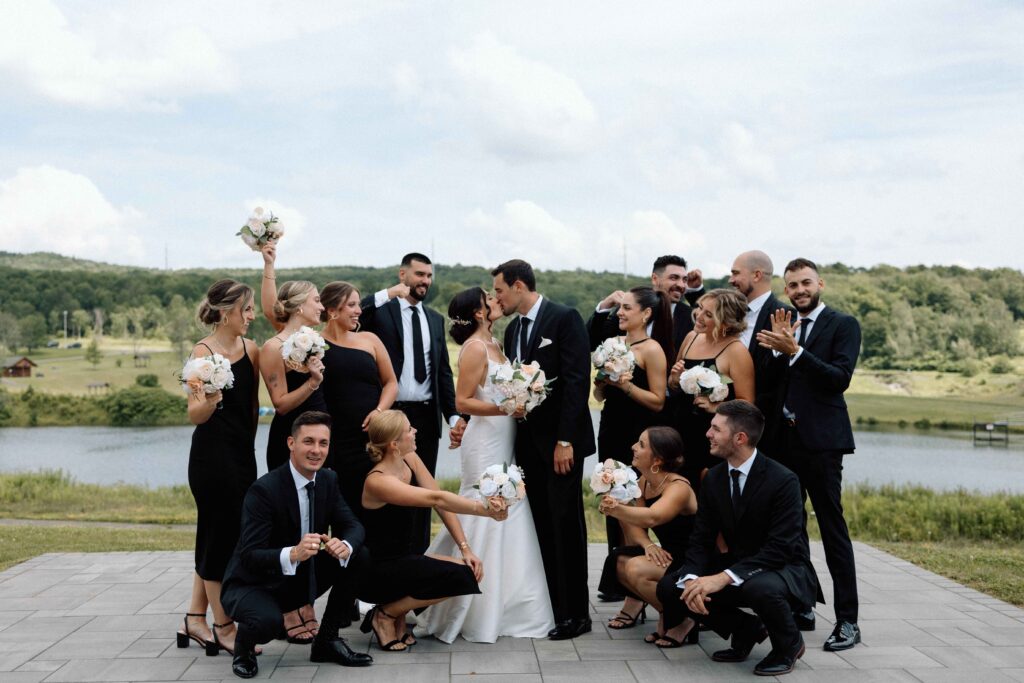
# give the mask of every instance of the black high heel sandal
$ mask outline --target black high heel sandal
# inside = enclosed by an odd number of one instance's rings
[[[607,627],[616,630],[622,630],[635,627],[639,623],[646,623],[646,608],[649,604],[644,602],[640,610],[634,615],[629,615],[622,610],[607,622]],[[622,623],[617,627],[611,623],[616,621]]]
[[[652,643],[660,649],[672,649],[680,647],[684,645],[690,645],[699,644],[700,631],[696,622],[683,638],[682,641],[677,640],[666,634],[661,634],[659,638]],[[669,643],[663,646],[658,640]]]
[[[184,633],[180,631],[176,632],[177,644],[177,648],[188,648],[191,640],[195,642],[202,648],[206,648],[209,642],[190,632],[187,620],[190,617],[206,617],[206,613],[186,613],[183,620]]]
[[[395,652],[401,652],[406,651],[410,648],[404,641],[404,636],[393,640],[387,643],[383,642],[378,632],[373,623],[373,618],[378,611],[387,618],[394,620],[395,618],[385,612],[377,606],[376,606],[367,613],[360,626],[361,633],[370,633],[372,630],[373,636],[377,639],[380,649],[384,651]]]

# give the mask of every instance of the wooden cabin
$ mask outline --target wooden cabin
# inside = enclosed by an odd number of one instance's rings
[[[4,377],[10,377],[27,378],[32,376],[32,368],[38,365],[26,356],[20,357],[12,357],[5,359],[2,373]]]

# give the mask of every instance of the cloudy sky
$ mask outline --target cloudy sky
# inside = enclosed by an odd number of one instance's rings
[[[280,247],[280,265],[391,264],[406,250],[425,250],[441,262],[489,265],[511,257],[525,257],[541,268],[622,269],[642,274],[658,253],[678,252],[710,274],[722,274],[738,251],[761,247],[779,263],[796,255],[857,265],[934,263],[1024,268],[1024,6],[1017,0],[838,2],[502,2],[177,2],[4,0],[0,13],[0,249],[21,252],[43,250],[126,264],[177,267],[258,265],[234,233],[256,204],[280,213],[289,230]]]

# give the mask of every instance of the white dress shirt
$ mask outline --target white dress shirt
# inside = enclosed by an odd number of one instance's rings
[[[804,335],[805,343],[811,333],[814,323],[825,307],[825,303],[820,303],[817,307],[806,316],[799,317],[801,324],[794,334],[798,340],[801,335],[801,329],[806,328]],[[796,353],[790,357],[789,363],[790,367],[794,364],[803,352],[803,347],[799,347]],[[795,419],[796,415],[784,404],[783,409],[784,417],[788,419]],[[774,352],[775,356],[779,355],[779,352]]]
[[[533,336],[537,318],[543,297],[539,294],[537,300],[525,316],[519,316],[529,319],[530,323],[527,332],[527,344],[529,344]],[[516,353],[516,358],[523,359],[523,349],[520,349],[521,334],[520,331],[522,322],[517,330],[515,343]]]
[[[748,302],[748,311],[745,317],[747,325],[745,329],[741,332],[740,338],[744,346],[749,348],[750,342],[753,336],[755,327],[760,311],[771,294],[769,291]]]
[[[756,448],[752,455],[743,463],[738,467],[728,466],[728,472],[730,491],[731,496],[732,474],[734,470],[740,472],[738,483],[741,495],[744,489],[747,479],[755,459],[758,454]],[[723,571],[730,577],[733,586],[740,586],[744,581],[738,577],[728,568]],[[698,578],[697,575],[689,574],[677,581],[676,586],[680,588],[684,588],[686,582],[692,579]]]
[[[289,460],[289,468],[296,488],[300,518],[301,534],[308,533],[310,528],[308,495],[304,487],[311,481],[315,483],[316,474],[310,481],[297,471],[293,464]],[[296,574],[298,562],[290,562],[290,552],[294,546],[282,548],[280,555],[280,566],[284,575],[291,576]],[[349,557],[351,557],[352,547],[345,539],[341,541],[349,548]],[[340,566],[347,567],[348,558],[339,560]]]

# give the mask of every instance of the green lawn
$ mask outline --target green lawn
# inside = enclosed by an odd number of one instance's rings
[[[140,530],[87,527],[32,526],[6,525],[0,522],[0,571],[36,556],[51,552],[111,552],[167,550],[193,550],[195,537],[195,531],[161,528],[155,525],[153,529]]]

